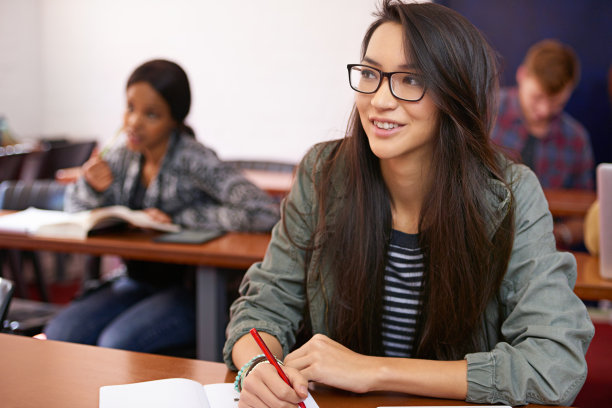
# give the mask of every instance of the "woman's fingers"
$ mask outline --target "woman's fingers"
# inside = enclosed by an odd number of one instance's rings
[[[96,191],[100,192],[105,190],[112,184],[113,178],[112,172],[107,163],[98,156],[95,156],[91,158],[82,166],[83,174],[86,180]]]
[[[156,208],[148,208],[143,211],[150,217],[150,218],[157,222],[164,223],[170,223],[173,221],[172,220],[167,214],[160,210]]]
[[[369,389],[373,374],[374,365],[371,357],[362,355],[354,352],[337,342],[321,334],[317,334],[301,347],[286,356],[285,363],[287,367],[296,369],[306,380],[318,382],[335,387],[355,392],[364,392]]]
[[[254,368],[244,380],[243,383],[239,407],[266,407],[293,408],[307,396],[307,381],[296,369],[288,368],[284,370],[290,380],[297,385],[298,390],[286,384],[278,374],[275,368],[270,363],[260,363]]]
[[[289,367],[283,370],[287,376],[294,390],[298,395],[299,397],[303,399],[307,398],[308,394],[308,379],[302,375],[299,370],[294,370]]]

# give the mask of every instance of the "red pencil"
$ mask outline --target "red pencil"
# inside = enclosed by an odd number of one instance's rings
[[[271,352],[255,328],[251,328],[250,332],[270,363],[275,367],[280,377],[290,386],[292,386],[288,378],[281,368],[276,359]],[[302,408],[306,408],[304,403],[300,402],[298,405]]]

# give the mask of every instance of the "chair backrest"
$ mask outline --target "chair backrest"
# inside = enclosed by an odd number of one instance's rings
[[[0,181],[11,180],[15,180],[19,179],[20,174],[23,164],[28,153],[19,153],[15,154],[0,154]]]
[[[260,161],[238,160],[226,161],[232,164],[238,168],[242,170],[260,170],[274,172],[288,173],[292,173],[295,169],[296,165],[292,163],[272,161]]]
[[[12,297],[14,288],[12,281],[0,277],[0,331],[3,327],[3,324],[7,314]]]
[[[63,210],[64,204],[64,195],[66,186],[53,180],[36,180],[32,181],[5,181],[0,184],[0,209],[9,210],[23,210],[29,207],[33,207],[50,210]]]
[[[81,166],[91,155],[97,144],[97,141],[71,142],[62,141],[54,143],[47,142],[43,144],[42,150],[39,154],[34,163],[30,163],[27,167],[27,173],[25,170],[20,178],[23,180],[48,179],[53,179],[57,170],[67,168]]]

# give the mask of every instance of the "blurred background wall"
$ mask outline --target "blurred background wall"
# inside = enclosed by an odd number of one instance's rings
[[[511,86],[515,84],[515,73],[529,47],[537,41],[547,38],[555,38],[573,47],[581,61],[581,79],[568,104],[566,110],[586,127],[590,134],[596,162],[612,162],[612,109],[609,91],[608,74],[612,66],[612,0],[491,0],[487,1],[467,0],[439,0],[438,2],[457,10],[483,31],[493,46],[500,54],[502,66],[502,85]]]
[[[181,64],[190,77],[193,96],[192,109],[187,121],[195,130],[199,140],[215,149],[222,158],[254,158],[298,161],[311,144],[342,136],[352,106],[353,94],[347,83],[346,63],[358,62],[361,38],[372,18],[376,0],[237,0],[0,0],[0,114],[5,116],[13,134],[23,139],[67,135],[71,137],[98,138],[102,143],[113,135],[122,123],[126,79],[136,66],[150,58],[168,58]]]
[[[231,2],[211,0],[0,0],[0,115],[5,116],[13,133],[23,139],[66,135],[70,137],[109,139],[121,125],[126,78],[138,64],[152,58],[168,58],[180,63],[190,76],[194,103],[188,121],[196,131],[199,140],[215,149],[224,159],[247,158],[298,161],[309,146],[319,141],[342,137],[352,105],[353,95],[347,83],[346,64],[358,61],[361,40],[378,0],[239,0]],[[503,58],[503,83],[514,84],[514,73],[529,45],[543,38],[554,37],[573,45],[582,60],[582,80],[567,108],[590,132],[597,162],[612,161],[612,125],[610,101],[607,95],[607,71],[612,63],[612,31],[612,0],[439,0],[444,4],[456,9],[483,30]]]

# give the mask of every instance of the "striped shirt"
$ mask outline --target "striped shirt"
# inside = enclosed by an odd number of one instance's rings
[[[417,324],[420,311],[420,297],[422,286],[424,269],[423,256],[418,244],[418,234],[407,234],[396,230],[392,230],[390,246],[388,252],[388,260],[385,270],[383,300],[382,325],[382,339],[384,354],[390,357],[411,357]]]

